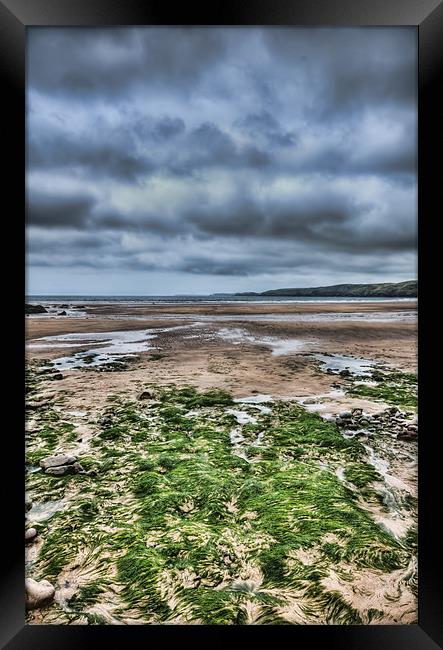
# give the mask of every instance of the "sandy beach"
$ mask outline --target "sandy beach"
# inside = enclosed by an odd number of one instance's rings
[[[416,623],[415,553],[416,495],[416,301],[165,304],[70,304],[67,315],[47,314],[26,317],[28,377],[27,456],[27,492],[33,504],[26,519],[37,534],[27,546],[27,576],[50,580],[56,591],[52,606],[27,613],[30,623],[141,623],[247,622],[252,623]],[[229,436],[217,466],[234,473],[237,492],[225,495],[223,512],[216,519],[198,514],[198,488],[194,484],[176,507],[162,505],[166,531],[146,514],[150,500],[130,474],[141,473],[141,460],[150,466],[144,473],[162,490],[180,491],[180,467],[192,454],[221,455],[216,433]],[[293,488],[281,498],[288,499],[279,530],[256,523],[266,519],[278,475],[291,486],[296,468],[303,485],[318,485],[319,494],[333,493],[331,513],[343,499],[332,527],[325,526],[322,507],[308,490],[301,500],[308,510],[297,520]],[[264,481],[269,472],[269,504],[261,511],[255,495],[243,503],[243,489],[248,480]],[[82,469],[50,474],[40,462],[59,454],[70,454]],[[151,595],[141,597],[134,585],[130,587],[132,565],[142,572]],[[137,555],[124,556],[141,545],[157,555],[147,558],[149,571]],[[295,451],[289,438],[292,425],[303,439]],[[171,563],[162,534],[181,559]],[[316,531],[301,526],[306,517],[318,519]],[[221,480],[215,467],[208,493]],[[62,552],[60,545],[65,534],[72,542]],[[269,556],[274,545],[282,549],[279,558]],[[258,592],[266,594],[270,604],[259,604]],[[164,454],[170,454],[170,467],[160,462]],[[188,477],[204,470],[190,465]],[[309,427],[317,432],[318,437],[306,438]],[[255,529],[257,547],[247,532]],[[325,447],[324,436],[338,441]],[[213,533],[223,541],[221,546],[211,540]],[[88,514],[87,500],[96,508]],[[320,573],[309,579],[315,566]]]

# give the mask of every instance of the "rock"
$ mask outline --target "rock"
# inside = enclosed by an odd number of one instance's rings
[[[28,528],[25,532],[25,542],[29,543],[30,542],[34,541],[37,535],[37,530],[34,528]]]
[[[37,305],[25,304],[25,314],[34,314],[47,313],[47,309],[41,305]]]
[[[45,580],[38,582],[33,579],[29,578],[25,580],[26,602],[26,607],[28,610],[42,607],[49,604],[53,601],[55,593],[55,588],[49,581]]]
[[[331,385],[332,388],[337,388],[337,389],[341,388],[341,384],[337,383],[338,382],[333,382]]]
[[[363,409],[359,408],[353,408],[352,411],[352,416],[356,417],[361,416],[362,416],[363,413]]]
[[[62,316],[66,316],[67,314],[67,312],[63,310],[64,311],[58,312],[58,314],[56,315]]]
[[[344,411],[344,412],[339,413],[338,417],[341,419],[351,419],[352,417],[352,413],[348,411]]]
[[[387,409],[387,412],[392,414],[399,413],[400,413],[400,410],[396,407],[394,406]]]
[[[70,465],[63,465],[54,467],[50,467],[44,471],[45,473],[50,475],[57,476],[61,476],[79,473],[84,471],[83,467],[78,463],[76,462]]]
[[[62,380],[64,377],[61,373],[57,372],[57,373],[52,375],[51,378],[53,380]]]
[[[349,377],[353,374],[347,369],[342,369],[338,374],[342,377]]]
[[[152,393],[148,391],[142,391],[139,395],[137,399],[140,400],[146,400],[151,399],[154,397]]]
[[[77,457],[73,455],[69,454],[61,454],[52,456],[45,458],[40,461],[40,466],[44,469],[65,465],[71,465],[77,461]]]
[[[317,400],[313,398],[308,398],[303,401],[303,404],[308,405],[312,404],[316,404],[317,402]]]

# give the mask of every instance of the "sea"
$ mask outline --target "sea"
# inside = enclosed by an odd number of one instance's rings
[[[26,295],[26,302],[33,304],[48,304],[55,305],[62,304],[79,305],[91,303],[110,304],[116,303],[133,304],[192,304],[225,303],[321,303],[327,302],[332,303],[390,302],[408,302],[416,298],[370,297],[325,297],[317,296],[313,297],[267,296],[251,296],[227,294],[195,295],[182,295],[169,295],[165,296],[147,295],[41,295]]]

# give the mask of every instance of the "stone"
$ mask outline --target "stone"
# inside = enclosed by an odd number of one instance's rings
[[[63,310],[64,311],[58,312],[59,317],[60,316],[66,316],[67,314],[67,312]]]
[[[28,528],[25,532],[25,542],[29,543],[30,542],[34,541],[37,535],[37,530],[34,528]]]
[[[352,416],[357,416],[357,417],[362,415],[363,413],[363,409],[359,408],[353,408],[352,411]]]
[[[70,465],[63,465],[54,467],[50,467],[44,471],[45,473],[50,475],[57,476],[61,476],[79,473],[84,471],[82,466],[78,463],[74,463]]]
[[[37,305],[25,304],[25,314],[34,314],[47,313],[47,309],[41,305]]]
[[[25,580],[26,603],[26,607],[28,610],[42,607],[49,604],[53,601],[55,594],[55,588],[49,581],[45,580],[38,582],[31,578]]]
[[[347,369],[342,369],[338,374],[342,377],[349,377],[351,376],[351,372]]]
[[[40,461],[40,466],[44,469],[60,466],[71,465],[77,461],[77,457],[73,455],[69,454],[60,454],[45,458]]]
[[[60,373],[55,373],[57,374],[53,374],[51,377],[52,380],[61,380],[65,377]]]
[[[137,399],[140,400],[146,400],[151,399],[154,397],[152,393],[148,391],[142,391],[139,395]]]
[[[338,417],[341,419],[351,419],[352,417],[352,413],[349,411],[345,411],[338,414],[340,415]]]
[[[317,402],[317,400],[313,398],[308,398],[303,401],[303,404],[309,405],[318,403]]]

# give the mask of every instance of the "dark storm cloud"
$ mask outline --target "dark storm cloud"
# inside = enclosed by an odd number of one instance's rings
[[[37,225],[49,227],[70,228],[80,228],[85,226],[90,216],[90,212],[94,205],[95,201],[92,196],[85,194],[62,194],[46,193],[33,191],[28,193],[28,203],[27,218],[29,225]]]
[[[264,274],[278,277],[314,277],[316,272],[352,280],[355,273],[379,278],[391,272],[397,279],[413,277],[412,261],[416,246],[416,43],[413,29],[191,28],[138,28],[98,29],[30,29],[28,51],[28,240],[29,264],[35,266],[125,270],[131,275],[140,271],[190,274],[208,278],[208,291],[213,276],[258,278]]]
[[[198,82],[223,55],[227,43],[222,30],[213,30],[182,28],[171,30],[160,28],[75,29],[59,30],[40,28],[31,31],[29,45],[28,71],[31,83],[44,92],[68,95],[75,100],[83,98],[110,98],[126,94],[130,88],[146,84],[174,84],[186,88]]]

